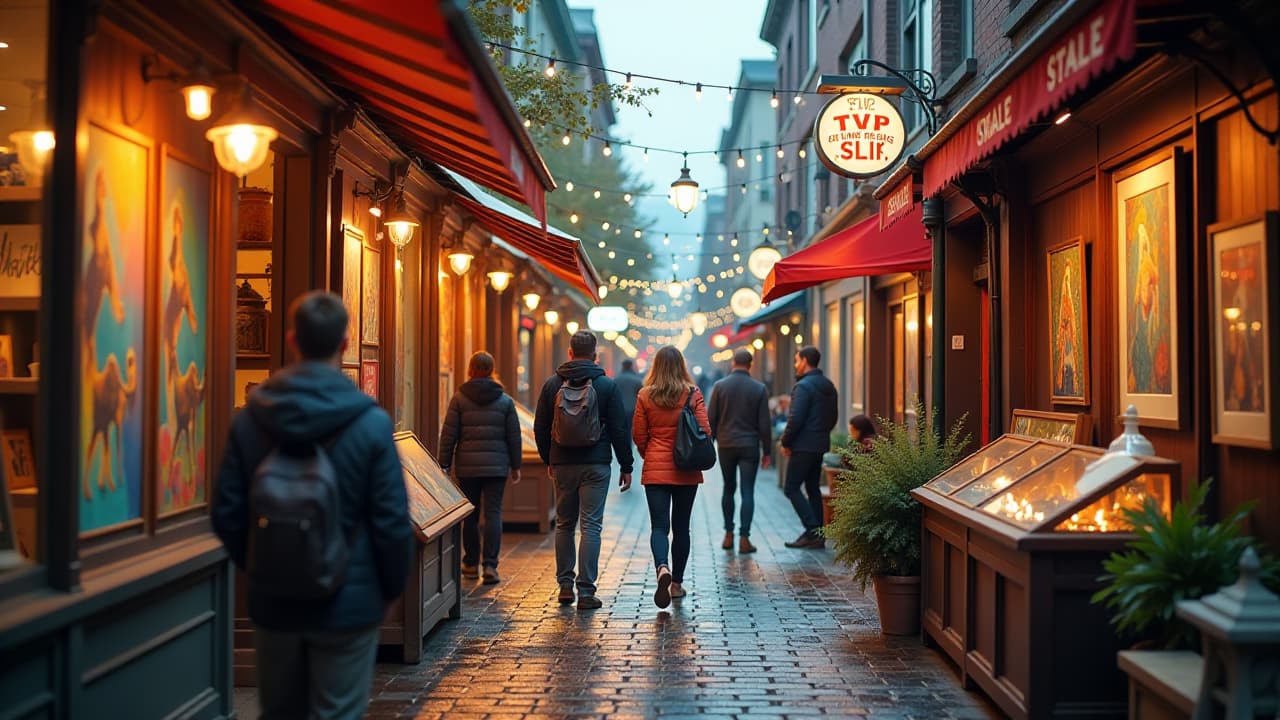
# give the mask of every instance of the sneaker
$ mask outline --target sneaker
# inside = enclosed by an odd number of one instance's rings
[[[757,551],[757,547],[750,542],[748,537],[744,536],[739,539],[738,548],[738,552],[741,554],[753,553]]]
[[[558,597],[559,604],[565,604],[565,605],[574,603],[575,599],[575,595],[574,586],[570,584],[560,586]]]
[[[721,547],[726,550],[733,550],[733,532],[727,532],[724,537]]]
[[[494,567],[485,567],[483,571],[483,584],[490,585],[500,583],[500,577]]]
[[[589,595],[579,597],[577,603],[577,610],[590,610],[597,609],[602,607],[602,601],[596,596]]]
[[[657,572],[658,586],[654,596],[654,602],[661,610],[670,606],[672,595],[670,589],[672,582],[671,574],[668,568],[664,565],[659,567]]]
[[[670,595],[672,599],[676,599],[684,597],[687,593],[682,584],[680,583],[672,582],[670,586]]]
[[[480,577],[479,566],[477,565],[468,565],[464,563],[461,567],[461,571],[462,577],[466,578],[475,579]]]

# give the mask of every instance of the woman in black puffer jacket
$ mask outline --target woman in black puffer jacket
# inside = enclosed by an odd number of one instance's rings
[[[479,576],[478,560],[482,554],[484,584],[494,584],[500,581],[497,569],[502,532],[501,510],[506,482],[519,483],[521,476],[522,444],[519,424],[513,400],[493,377],[494,358],[486,352],[477,352],[469,359],[468,380],[452,398],[441,430],[439,462],[446,471],[452,470],[466,496],[477,509],[463,521],[463,577],[474,578]],[[482,553],[478,523],[482,512],[485,527]]]

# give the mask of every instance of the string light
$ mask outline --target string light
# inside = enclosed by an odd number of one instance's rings
[[[564,146],[568,146],[571,142],[571,136],[567,131],[563,136],[561,140]]]
[[[784,157],[784,151],[780,145],[777,147],[776,154],[779,159],[785,158]]]
[[[613,153],[612,147],[610,142],[606,141],[602,152],[605,157],[610,157]]]
[[[568,181],[565,186],[566,192],[572,192],[574,188],[574,184],[572,181]]]
[[[573,224],[577,224],[580,218],[577,213],[572,213],[569,217],[570,222]]]
[[[702,97],[702,84],[700,83],[696,83],[695,92],[695,101],[700,102]]]
[[[798,105],[802,103],[803,97],[801,94],[798,93],[794,95],[793,100],[794,104]]]
[[[545,70],[545,75],[549,78],[553,78],[556,74],[555,59],[553,58],[549,58],[548,63]]]
[[[625,203],[630,204],[633,198],[632,193],[626,192],[623,197]]]
[[[598,200],[601,196],[601,191],[597,188],[593,193],[593,198]]]
[[[742,150],[738,150],[737,155],[736,162],[737,168],[745,168],[745,159],[743,156]]]
[[[776,89],[773,89],[770,101],[770,106],[775,109],[779,107],[779,103],[778,94]]]
[[[632,74],[628,72],[626,75],[624,86],[627,91],[631,91],[633,88],[633,83]]]

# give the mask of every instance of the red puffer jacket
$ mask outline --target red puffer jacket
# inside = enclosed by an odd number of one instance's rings
[[[658,407],[650,397],[649,388],[643,388],[638,395],[632,430],[633,439],[644,461],[642,470],[641,485],[695,485],[703,482],[702,472],[676,469],[674,462],[674,449],[677,432],[683,407],[688,397],[687,393],[675,408]],[[704,432],[710,433],[705,402],[700,389],[692,388],[693,397],[690,403],[693,412]]]

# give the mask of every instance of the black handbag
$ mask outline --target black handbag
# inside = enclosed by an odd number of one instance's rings
[[[674,463],[677,469],[688,471],[706,471],[716,464],[716,452],[710,435],[702,429],[691,406],[692,395],[696,390],[690,390],[682,410],[676,437],[674,452]]]

